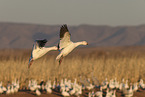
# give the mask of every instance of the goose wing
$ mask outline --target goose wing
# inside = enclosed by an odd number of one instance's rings
[[[68,29],[66,24],[62,26],[61,25],[60,32],[60,43],[59,41],[58,47],[60,50],[66,47],[71,43],[70,36],[71,36]]]
[[[45,39],[41,40],[36,40],[36,46],[40,48],[40,47],[44,47],[47,41],[48,40]]]

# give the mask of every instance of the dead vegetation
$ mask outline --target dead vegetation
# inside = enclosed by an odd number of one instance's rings
[[[103,47],[101,48],[78,48],[66,57],[64,59],[61,65],[59,66],[57,62],[55,60],[56,55],[60,52],[56,51],[52,51],[38,60],[35,61],[29,71],[27,67],[28,62],[31,52],[31,50],[12,49],[0,50],[0,81],[2,81],[6,85],[8,81],[11,81],[15,79],[15,78],[19,79],[21,83],[21,87],[26,85],[27,84],[27,80],[33,78],[38,80],[39,82],[41,79],[46,80],[50,79],[52,80],[57,79],[59,80],[63,78],[67,78],[72,79],[76,78],[80,79],[80,77],[83,79],[88,78],[92,78],[90,79],[97,78],[100,82],[102,81],[106,78],[111,79],[116,77],[120,82],[122,78],[127,79],[131,82],[135,82],[139,80],[141,78],[145,80],[145,52],[144,47],[109,47],[107,48]]]

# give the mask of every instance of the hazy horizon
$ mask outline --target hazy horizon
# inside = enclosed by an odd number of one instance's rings
[[[134,0],[106,0],[84,0],[74,1],[76,0],[71,1],[67,0],[60,0],[62,1],[54,0],[53,1],[47,0],[49,1],[41,0],[31,0],[27,1],[11,0],[13,1],[5,0],[1,0],[0,3],[0,11],[1,15],[0,18],[0,22],[22,23],[31,24],[55,25],[65,24],[72,25],[78,25],[85,24],[98,25],[119,26],[128,26],[140,25],[145,24],[145,0],[138,0],[140,1]]]

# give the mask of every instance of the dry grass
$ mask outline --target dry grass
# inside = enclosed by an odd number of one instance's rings
[[[57,51],[52,51],[38,60],[35,61],[29,71],[27,67],[27,66],[30,55],[30,50],[0,50],[0,81],[3,81],[5,85],[6,85],[8,81],[11,81],[17,78],[21,81],[21,86],[23,86],[27,84],[27,80],[31,78],[37,79],[39,82],[41,79],[46,80],[50,79],[53,80],[57,78],[59,80],[62,78],[67,78],[72,79],[82,77],[82,79],[85,78],[92,78],[96,77],[100,82],[105,79],[106,76],[109,79],[117,77],[117,78],[120,82],[122,78],[129,79],[130,82],[135,82],[139,80],[139,78],[143,78],[145,81],[145,52],[144,47],[112,47],[108,48],[87,48],[82,49],[78,48],[66,57],[64,59],[61,65],[59,66],[58,64],[55,60],[55,58],[58,53]]]

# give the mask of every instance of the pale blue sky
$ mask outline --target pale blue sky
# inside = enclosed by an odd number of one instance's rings
[[[65,24],[72,25],[88,24],[99,25],[108,25],[112,26],[127,25],[136,25],[145,24],[145,0],[0,0],[0,22],[13,22],[24,23],[43,24],[47,24],[51,25],[62,24],[67,23]]]

